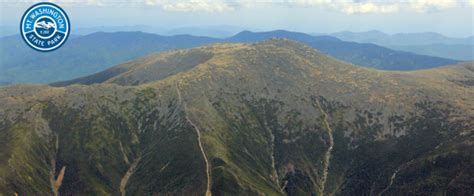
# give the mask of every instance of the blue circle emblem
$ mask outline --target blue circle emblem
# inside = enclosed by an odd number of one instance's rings
[[[66,41],[70,33],[70,21],[65,11],[53,3],[43,2],[44,3],[39,3],[32,6],[25,12],[21,20],[20,29],[23,40],[32,48],[38,51],[45,52],[52,51],[63,45]]]

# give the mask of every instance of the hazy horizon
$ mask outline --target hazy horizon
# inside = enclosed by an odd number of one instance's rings
[[[473,36],[474,23],[473,18],[474,0],[463,1],[449,0],[432,1],[422,0],[399,1],[393,0],[388,1],[372,0],[310,0],[250,1],[206,0],[180,1],[152,0],[131,0],[127,1],[91,0],[86,1],[68,0],[60,0],[58,1],[51,1],[63,7],[69,15],[73,29],[103,27],[126,27],[143,25],[153,28],[169,30],[180,28],[195,27],[203,28],[220,26],[237,27],[241,30],[250,30],[265,31],[281,29],[309,33],[330,33],[344,31],[361,32],[376,30],[389,34],[404,33],[434,32],[450,37],[464,37]],[[16,31],[22,14],[28,7],[39,1],[33,0],[16,1],[10,0],[0,0],[1,8],[0,26],[2,26],[2,31]],[[228,31],[236,31],[235,28]]]
[[[259,32],[266,32],[282,30],[286,31],[303,33],[317,36],[318,35],[328,35],[345,32],[358,33],[379,32],[387,35],[408,34],[412,34],[433,33],[438,34],[444,36],[448,38],[465,38],[474,37],[474,34],[470,35],[462,36],[452,36],[445,34],[437,32],[430,31],[410,32],[393,32],[391,33],[376,29],[372,29],[368,30],[360,31],[343,30],[331,32],[309,32],[285,29],[281,28],[271,29],[261,29],[241,27],[233,26],[228,26],[233,28],[231,29],[219,28],[219,26],[226,26],[224,25],[202,26],[185,26],[172,28],[158,27],[142,25],[129,25],[125,26],[80,26],[73,29],[71,33],[74,35],[87,35],[92,33],[101,32],[105,32],[109,33],[116,32],[139,32],[150,33],[160,35],[175,35],[186,34],[200,36],[204,36],[221,38],[225,38],[229,36],[232,36],[244,31]],[[0,37],[10,36],[19,34],[17,30],[16,26],[0,26]],[[227,36],[223,36],[203,35],[198,32],[194,33],[186,30],[193,30],[197,30],[222,31],[222,33],[228,33]],[[178,30],[182,30],[187,33],[172,33]]]

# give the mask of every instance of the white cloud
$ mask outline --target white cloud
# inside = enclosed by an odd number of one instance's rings
[[[391,13],[399,11],[400,7],[399,5],[395,4],[380,5],[373,3],[360,3],[358,4],[349,4],[341,7],[341,11],[348,14],[367,13]]]
[[[438,11],[463,6],[464,2],[468,1],[474,5],[474,0],[287,0],[286,3],[294,3],[307,6],[329,7],[337,11],[343,12],[347,14],[379,13],[393,13],[401,11],[429,12]]]
[[[281,2],[284,3],[291,5],[300,6],[316,6],[327,5],[335,2],[333,1],[335,0],[285,0]],[[278,3],[280,1],[273,1]]]
[[[452,8],[456,7],[458,3],[456,0],[411,0],[409,4],[411,8],[418,12],[424,12],[437,11]]]
[[[55,3],[60,5],[73,6],[106,6],[113,5],[114,1],[115,3],[117,1],[109,0],[0,0],[0,4],[3,5],[8,5],[27,4],[31,4],[43,2],[48,2]],[[127,1],[121,3],[123,4],[129,4],[135,2],[134,0],[130,1]]]
[[[259,1],[257,0],[252,3],[259,3],[274,4],[295,7],[315,7],[329,9],[349,14],[379,13],[395,13],[401,11],[430,12],[439,11],[457,7],[464,6],[466,1],[468,1],[474,5],[474,0],[279,0]]]
[[[303,7],[310,8],[320,8],[350,14],[385,13],[394,13],[402,11],[417,12],[434,12],[459,7],[474,7],[474,0],[117,0],[47,0],[65,5],[88,6],[113,6],[117,5],[158,7],[163,10],[167,11],[184,12],[194,11],[213,12],[219,12],[230,11],[240,9],[244,9],[263,8],[273,6]],[[1,4],[26,3],[33,3],[43,1],[41,0],[0,0]]]
[[[169,11],[199,11],[216,12],[220,12],[224,11],[233,10],[234,8],[230,6],[228,1],[220,0],[147,0],[147,5],[155,5],[160,7],[164,10]]]

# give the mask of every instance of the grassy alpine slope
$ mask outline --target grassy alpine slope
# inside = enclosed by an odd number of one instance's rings
[[[59,179],[61,169],[65,167],[63,179],[57,191],[62,195],[101,194],[141,195],[146,194],[169,195],[309,195],[360,195],[453,194],[470,195],[474,193],[473,170],[474,90],[472,86],[474,70],[472,62],[429,70],[409,72],[388,72],[353,66],[326,56],[307,46],[288,40],[274,39],[254,44],[218,44],[187,50],[181,50],[148,56],[112,68],[98,75],[70,82],[89,84],[54,87],[43,85],[21,85],[0,88],[0,138],[4,141],[0,147],[0,192],[6,195],[52,194],[56,183],[49,179]]]

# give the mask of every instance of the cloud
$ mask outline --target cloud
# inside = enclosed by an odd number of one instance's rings
[[[179,11],[183,12],[190,11],[199,11],[216,12],[220,12],[232,10],[235,8],[227,1],[221,0],[146,0],[146,5],[158,6],[167,11]]]
[[[138,2],[134,0],[128,1],[127,0],[118,2],[117,1],[109,0],[0,0],[0,5],[3,6],[7,6],[22,5],[26,4],[31,5],[36,3],[45,2],[49,2],[61,5],[62,6],[75,6],[79,7],[90,6],[107,6],[120,4],[124,4],[129,5],[133,3],[137,3]]]
[[[402,11],[417,12],[425,13],[426,12],[433,12],[440,11],[452,8],[465,6],[467,1],[472,5],[474,5],[474,0],[273,0],[266,1],[255,1],[252,3],[257,3],[274,4],[282,6],[296,7],[319,8],[327,9],[344,13],[349,14],[385,13],[394,13]]]
[[[354,4],[346,5],[341,7],[341,11],[348,14],[367,13],[392,13],[397,12],[400,10],[400,6],[396,4],[379,5],[374,3],[362,3],[358,4]]]
[[[380,13],[384,14],[395,13],[402,11],[425,13],[428,12],[435,12],[458,7],[470,7],[474,8],[474,0],[118,0],[48,0],[50,1],[65,5],[88,6],[115,6],[119,5],[132,6],[136,6],[157,7],[165,11],[182,12],[222,12],[243,9],[264,8],[274,6],[299,7],[310,8],[319,8],[349,14],[359,14]],[[32,3],[39,2],[42,0],[0,0],[0,4],[27,3]]]
[[[410,4],[409,2],[411,8],[418,12],[433,12],[456,7],[458,3],[456,0],[411,0]]]
[[[382,13],[393,13],[401,11],[430,12],[441,11],[447,9],[463,6],[464,2],[468,1],[474,4],[474,0],[283,0],[284,4],[291,6],[297,6],[314,7],[327,8],[348,14]]]

